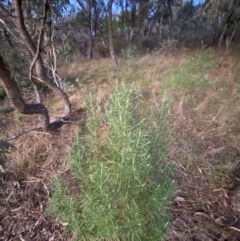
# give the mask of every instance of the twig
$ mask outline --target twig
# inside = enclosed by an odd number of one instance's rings
[[[46,45],[45,45],[41,47],[41,51],[42,51],[48,47],[53,45],[52,44],[56,43],[58,40],[58,38],[55,39],[53,39],[47,42]],[[67,38],[69,36],[66,34],[65,36],[61,36],[62,40],[63,43]]]
[[[226,52],[227,54],[231,43],[236,30],[239,20],[235,21],[237,20],[234,20],[234,28],[230,38],[228,42],[227,41]]]
[[[50,27],[51,30],[52,28],[51,35],[51,41],[52,45],[51,43],[52,52],[53,60],[52,69],[52,73],[55,84],[62,89],[62,84],[59,80],[59,84],[56,77],[57,60],[56,56],[56,52],[54,44],[54,24],[52,23]],[[53,15],[53,11],[51,7],[51,12]]]
[[[38,128],[34,128],[27,131],[23,132],[12,138],[7,140],[7,141],[11,141],[16,139],[21,136],[30,132],[38,130],[42,130],[44,128],[40,127]]]
[[[60,88],[63,89],[62,83],[62,79],[55,71],[54,74],[54,80],[59,87],[58,81],[60,84]],[[47,68],[53,73],[54,69],[52,68],[55,66],[51,65],[53,66],[51,67],[47,65],[44,66]]]
[[[82,122],[85,118],[83,118],[77,121],[70,121],[60,120],[64,123],[77,123],[77,124]]]
[[[14,20],[16,17],[13,15],[12,14],[10,11],[9,12],[1,2],[0,5],[0,13],[1,13],[3,17],[7,17],[12,20]],[[5,14],[2,14],[3,13]]]
[[[240,232],[240,229],[233,227],[228,227],[231,229],[235,231]]]

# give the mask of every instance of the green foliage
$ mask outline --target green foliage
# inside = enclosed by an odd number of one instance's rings
[[[103,18],[102,25],[102,31],[104,36],[108,36],[109,29],[108,24],[108,16],[106,16]],[[121,30],[120,22],[118,21],[121,21],[114,18],[112,20],[112,24],[113,32],[117,31],[120,27]]]
[[[108,25],[108,18],[106,15],[103,19],[102,27],[102,31],[104,35],[104,36],[108,36],[108,30],[109,32]]]
[[[6,141],[4,141],[0,139],[0,172],[4,172],[4,168],[3,170],[5,164],[7,160],[6,155],[8,153],[10,153],[11,149],[14,148],[16,148],[8,142]]]
[[[33,86],[31,82],[27,79],[23,79],[18,81],[18,86],[21,92],[26,93],[32,93],[33,91]]]
[[[207,49],[209,50],[202,50],[199,54],[194,57],[191,57],[187,63],[180,67],[179,66],[175,67],[174,67],[163,76],[162,80],[162,84],[167,87],[170,87],[189,90],[203,88],[208,86],[209,82],[206,76],[208,70],[210,70],[216,63],[216,57],[212,55],[211,50],[212,49]]]
[[[17,124],[20,124],[22,121],[22,117],[20,113],[16,111],[15,113],[14,111],[14,119]]]
[[[61,59],[67,61],[71,60],[70,59],[70,56],[74,53],[74,49],[73,48],[70,44],[71,43],[67,42],[59,48],[56,52],[56,55],[57,59]]]
[[[19,50],[17,51],[13,50],[7,43],[7,41],[6,37],[2,36],[4,37],[0,37],[0,53],[6,63],[10,66],[12,75],[16,79],[21,78],[18,76],[22,76],[21,77],[26,75],[28,70],[28,66],[29,60],[27,55],[23,53],[24,51],[23,46],[19,43],[17,43],[16,39],[11,38],[11,36],[9,36],[9,40],[10,39],[13,46],[17,46],[18,44]]]
[[[6,92],[4,88],[0,86],[0,100],[4,100],[7,96]]]
[[[183,6],[179,11],[177,17],[178,20],[181,20],[179,19],[186,21],[188,19],[192,18],[197,9],[194,6],[192,1],[186,1]]]
[[[125,49],[122,49],[121,52],[121,56],[122,58],[127,60],[130,59],[134,58],[135,57],[139,54],[139,52],[136,46],[137,45],[134,45]]]
[[[70,166],[75,178],[79,181],[80,192],[73,196],[68,194],[69,186],[58,178],[53,181],[52,186],[53,192],[47,207],[47,213],[54,216],[64,222],[68,223],[68,229],[75,232],[75,240],[102,240],[106,241],[123,240],[152,240],[160,241],[166,238],[170,222],[170,216],[166,209],[170,202],[176,188],[175,183],[171,177],[172,165],[166,163],[166,157],[169,145],[168,136],[168,103],[164,101],[161,106],[156,105],[156,109],[146,118],[141,117],[139,121],[142,112],[137,108],[137,97],[133,96],[132,88],[128,86],[123,86],[118,88],[110,98],[105,113],[99,113],[94,100],[90,97],[89,106],[89,116],[86,135],[82,137],[78,134],[70,156]]]
[[[84,28],[88,28],[90,24],[89,21],[89,20],[84,11],[80,10],[77,14],[75,19],[74,19],[72,23],[76,25],[76,24],[79,25]]]

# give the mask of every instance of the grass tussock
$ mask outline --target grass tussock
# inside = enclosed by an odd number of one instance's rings
[[[91,97],[88,105],[89,113],[86,135],[77,137],[70,156],[70,168],[81,190],[73,195],[68,194],[68,184],[59,178],[54,179],[52,186],[53,194],[48,204],[47,213],[56,216],[60,220],[69,224],[67,228],[75,233],[75,240],[133,240],[164,240],[167,235],[170,223],[170,216],[166,208],[170,203],[176,187],[171,175],[173,166],[166,163],[166,158],[169,147],[168,134],[169,105],[167,101],[163,101],[161,105],[157,105],[147,118],[135,118],[141,114],[136,106],[138,101],[131,88],[127,85],[118,87],[109,99],[104,112],[98,111],[95,100]]]

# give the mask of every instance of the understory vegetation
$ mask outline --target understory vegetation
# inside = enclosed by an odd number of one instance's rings
[[[52,135],[42,132],[31,132],[14,139],[17,132],[30,129],[32,124],[42,122],[37,118],[24,116],[15,111],[5,111],[11,107],[8,101],[4,101],[1,107],[3,117],[0,121],[2,136],[7,136],[6,140],[13,139],[10,143],[4,141],[0,147],[1,160],[8,159],[6,171],[10,168],[19,170],[22,178],[9,183],[13,194],[10,198],[7,190],[3,205],[7,206],[10,199],[14,209],[21,207],[21,215],[8,215],[3,227],[9,227],[12,222],[17,226],[32,218],[28,211],[36,209],[35,214],[38,218],[32,224],[38,223],[43,213],[46,219],[57,223],[62,240],[72,239],[77,240],[166,240],[170,241],[201,240],[239,240],[238,231],[239,227],[236,215],[239,209],[236,195],[239,185],[240,172],[239,157],[239,107],[240,95],[238,47],[234,48],[231,54],[225,55],[219,50],[203,47],[197,50],[184,49],[157,51],[144,55],[136,51],[120,58],[118,68],[111,66],[108,59],[95,60],[87,62],[80,60],[65,63],[59,66],[59,74],[65,78],[65,89],[75,110],[72,125],[63,126],[60,133]],[[46,92],[45,102],[49,110],[59,110],[62,106],[58,97],[49,97],[50,92]],[[46,220],[44,228],[53,236],[39,236],[36,240],[48,240],[52,237],[61,238],[48,227]],[[35,232],[39,235],[43,234],[39,226]],[[16,205],[20,190],[23,194]],[[25,98],[31,96],[26,91]]]
[[[64,73],[70,76],[71,83],[69,89],[76,96],[78,85],[85,100],[88,92],[92,93],[90,100],[84,103],[88,110],[88,124],[77,136],[72,147],[69,162],[72,178],[56,177],[52,183],[52,195],[46,212],[67,225],[66,230],[74,232],[76,240],[151,240],[176,240],[177,234],[185,233],[180,224],[187,225],[187,218],[198,227],[197,235],[193,228],[186,236],[188,241],[194,235],[202,240],[215,240],[209,237],[227,237],[231,240],[236,240],[236,233],[230,229],[222,229],[221,226],[234,221],[234,213],[232,192],[238,184],[239,173],[237,128],[239,89],[237,74],[238,59],[237,55],[223,57],[210,48],[202,48],[196,51],[185,49],[166,53],[163,58],[159,51],[153,54],[120,59],[119,70],[109,66],[107,60],[95,63],[81,65],[78,71],[74,62],[68,66],[68,71],[63,69]],[[226,215],[220,226],[214,219],[220,215]],[[179,190],[176,195],[176,185],[172,179],[172,173]],[[166,89],[169,97],[165,99]],[[204,205],[209,201],[209,208]],[[175,200],[171,198],[175,192]],[[167,232],[171,226],[171,233]],[[109,80],[116,79],[115,83]],[[196,195],[197,190],[202,191]]]
[[[67,229],[73,231],[75,240],[158,240],[165,240],[170,227],[171,215],[167,210],[177,187],[172,177],[173,163],[167,163],[167,154],[169,150],[169,101],[163,98],[161,103],[154,103],[149,111],[149,116],[142,116],[141,107],[138,103],[138,96],[129,85],[120,85],[114,92],[109,99],[103,111],[99,111],[97,107],[95,97],[91,95],[88,105],[89,117],[84,135],[78,134],[71,151],[69,164],[75,180],[77,192],[71,194],[71,185],[60,177],[54,179],[52,186],[52,194],[47,207],[47,213],[56,216],[60,221],[68,223]]]
[[[43,0],[39,1],[19,0],[0,1],[0,240],[74,241],[240,241],[240,87],[240,0],[149,0],[145,1],[129,0],[76,0]]]

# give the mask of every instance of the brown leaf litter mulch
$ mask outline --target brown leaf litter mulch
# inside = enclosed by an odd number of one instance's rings
[[[63,236],[63,225],[49,219],[43,216],[43,208],[49,196],[49,190],[43,180],[35,179],[25,181],[21,176],[13,172],[0,173],[0,240],[5,241],[52,241],[56,240],[61,241],[66,241],[71,240],[71,234],[67,233]]]

